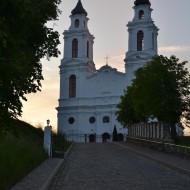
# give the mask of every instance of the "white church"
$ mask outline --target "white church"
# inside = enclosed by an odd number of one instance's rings
[[[81,0],[78,0],[76,7],[71,12],[71,24],[68,30],[64,30],[64,55],[60,67],[60,91],[59,106],[57,107],[58,115],[58,132],[65,134],[67,139],[79,142],[93,142],[112,141],[113,128],[116,127],[119,139],[122,140],[127,133],[127,129],[125,128],[118,122],[115,114],[117,110],[116,106],[120,102],[120,98],[124,93],[124,91],[134,78],[134,71],[145,64],[157,55],[157,43],[158,29],[155,25],[151,17],[151,5],[149,0],[136,0],[134,3],[134,19],[127,24],[129,34],[128,45],[128,49],[124,61],[125,73],[120,72],[106,64],[97,71],[93,58],[93,49],[94,37],[90,32],[88,26],[89,19],[86,11],[83,7]]]

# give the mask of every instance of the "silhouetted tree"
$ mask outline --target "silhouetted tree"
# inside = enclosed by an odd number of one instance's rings
[[[114,126],[113,133],[113,141],[117,141],[117,130],[116,126]]]
[[[179,62],[179,59],[174,56],[172,56],[169,58],[162,56],[158,56],[143,67],[137,70],[135,74],[136,78],[130,87],[128,87],[127,91],[123,97],[121,97],[121,101],[118,106],[118,121],[126,125],[134,121],[144,121],[151,115],[157,116],[158,120],[167,122],[171,124],[173,136],[176,136],[175,123],[180,123],[181,119],[185,119],[187,126],[190,121],[190,81],[190,75],[188,69],[184,67],[188,61]]]
[[[0,0],[0,72],[0,123],[5,119],[18,117],[16,116],[21,116],[22,110],[22,104],[21,100],[27,100],[25,95],[34,92],[40,91],[41,87],[41,80],[43,80],[41,58],[46,57],[47,59],[58,56],[59,52],[57,46],[59,43],[59,34],[47,25],[47,21],[51,21],[57,19],[59,11],[58,6],[62,0]]]

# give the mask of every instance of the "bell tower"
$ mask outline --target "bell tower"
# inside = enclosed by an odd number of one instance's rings
[[[78,0],[78,2],[76,6],[71,12],[71,17],[70,15],[71,23],[69,29],[64,31],[64,56],[62,61],[62,65],[64,65],[70,62],[74,63],[78,62],[86,64],[88,63],[92,68],[90,69],[94,70],[95,68],[93,61],[93,50],[94,36],[90,34],[89,30],[88,29],[88,20],[87,15],[88,15],[81,2],[81,0]]]
[[[78,1],[75,7],[71,12],[70,18],[71,22],[69,29],[64,31],[64,53],[62,61],[61,59],[60,72],[60,103],[62,99],[71,99],[75,98],[80,97],[82,92],[80,91],[81,87],[84,83],[86,77],[92,74],[96,71],[95,65],[93,61],[93,50],[94,36],[89,32],[88,25],[88,20],[87,15],[88,15],[81,2],[81,0]]]
[[[128,22],[127,26],[129,34],[128,51],[126,54],[125,63],[125,69],[127,77],[127,85],[130,85],[132,80],[135,78],[134,73],[136,70],[144,65],[154,57],[157,55],[157,41],[158,31],[159,29],[155,26],[154,22],[151,17],[151,13],[153,9],[151,9],[151,4],[149,0],[136,0],[134,3],[134,17],[132,21]]]

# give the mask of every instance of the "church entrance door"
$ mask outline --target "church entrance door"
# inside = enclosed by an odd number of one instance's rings
[[[89,142],[96,142],[96,139],[95,134],[90,134],[89,137]]]
[[[109,133],[103,133],[102,136],[102,142],[106,142],[109,138],[110,140],[110,136]]]

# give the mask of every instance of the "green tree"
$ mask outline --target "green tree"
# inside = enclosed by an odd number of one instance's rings
[[[121,102],[118,106],[118,121],[122,123],[125,116],[128,118],[127,113],[131,114],[130,118],[134,118],[130,120],[125,120],[124,125],[128,124],[135,121],[135,120],[144,121],[151,115],[157,116],[158,120],[168,122],[174,126],[175,123],[180,122],[183,117],[188,123],[189,119],[190,91],[190,75],[187,68],[185,68],[187,61],[179,62],[179,59],[174,56],[172,56],[169,58],[162,56],[158,56],[143,67],[137,70],[135,74],[136,78],[128,89],[124,96],[121,98]],[[174,133],[175,135],[175,128]]]
[[[116,126],[114,126],[113,133],[113,141],[117,141],[117,135],[118,135]]]
[[[60,53],[57,47],[59,43],[59,36],[58,32],[47,26],[47,21],[51,21],[57,19],[59,12],[58,6],[61,0],[0,0],[0,72],[0,121],[10,118],[14,118],[21,115],[22,111],[22,104],[21,100],[27,100],[25,95],[34,92],[40,91],[41,87],[41,80],[43,80],[41,58],[45,57],[48,59],[51,57],[56,57]]]
[[[127,89],[127,90],[124,91],[124,95],[122,97],[121,95],[121,100],[119,104],[117,106],[118,111],[116,112],[117,118],[117,119],[123,126],[127,126],[128,124],[135,123],[139,122],[139,121],[135,115],[134,107],[133,102],[133,100],[131,96],[132,90],[133,90],[131,86],[130,85]]]

